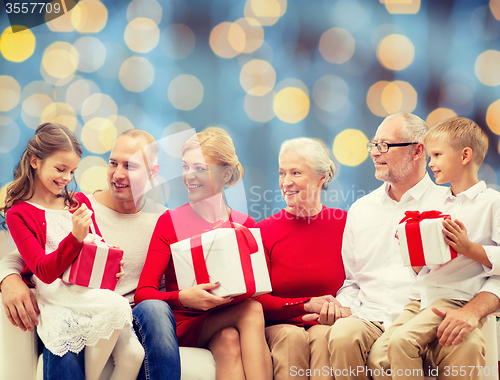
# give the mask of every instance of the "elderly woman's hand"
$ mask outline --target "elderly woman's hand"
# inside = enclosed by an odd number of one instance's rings
[[[304,310],[309,313],[320,313],[325,302],[327,303],[331,302],[338,305],[341,308],[341,304],[331,295],[326,295],[324,296],[316,297],[312,297],[308,302],[304,303]]]
[[[208,290],[213,289],[219,286],[219,282],[215,283],[210,283],[197,285],[179,292],[179,301],[182,306],[196,309],[205,311],[218,306],[231,302],[233,298],[225,297],[219,297],[212,294],[207,291]]]

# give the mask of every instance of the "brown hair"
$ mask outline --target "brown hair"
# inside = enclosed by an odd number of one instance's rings
[[[229,135],[224,129],[216,127],[209,127],[190,138],[182,148],[181,155],[183,155],[188,149],[201,148],[203,155],[209,157],[217,166],[222,167],[226,166],[231,167],[232,171],[231,179],[224,185],[229,187],[238,182],[244,176],[244,170],[235,152],[235,148],[232,140]]]
[[[480,166],[484,159],[488,149],[488,138],[482,129],[473,121],[467,118],[458,116],[447,119],[431,128],[427,134],[425,135],[424,142],[426,142],[437,140],[443,140],[449,143],[455,150],[460,151],[467,147],[471,148],[473,155],[473,161]]]
[[[43,161],[56,152],[61,150],[74,151],[78,156],[82,157],[82,148],[80,143],[76,136],[66,127],[58,124],[48,123],[44,123],[37,127],[35,136],[30,139],[20,161],[17,165],[14,172],[14,181],[7,188],[7,193],[4,207],[0,207],[0,211],[5,214],[16,202],[28,200],[33,197],[35,188],[35,170],[30,163],[33,156]],[[77,201],[73,199],[74,192],[69,192],[66,185],[62,192],[65,202],[68,207],[74,207],[78,205]],[[5,228],[5,221],[3,225]]]

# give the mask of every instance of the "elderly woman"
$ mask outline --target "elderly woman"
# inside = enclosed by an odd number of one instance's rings
[[[271,360],[264,335],[264,320],[261,304],[250,299],[239,303],[237,299],[218,297],[208,291],[217,287],[219,283],[200,284],[183,290],[179,290],[170,248],[172,243],[192,237],[216,226],[228,228],[231,221],[252,228],[256,223],[251,217],[231,209],[226,205],[223,193],[224,187],[233,185],[243,177],[243,168],[238,160],[233,143],[227,132],[219,128],[209,128],[197,134],[186,143],[181,152],[183,164],[183,178],[190,202],[176,209],[168,211],[159,218],[151,240],[146,261],[139,282],[135,297],[135,303],[164,301],[168,303],[172,309],[176,320],[179,345],[207,348],[212,351],[216,365],[216,379],[272,380],[272,369]],[[161,279],[165,275],[165,291],[160,290]]]
[[[266,324],[265,334],[273,359],[275,380],[289,379],[331,379],[329,355],[325,333],[331,322],[325,319],[345,316],[346,312],[333,297],[342,285],[345,277],[341,254],[342,237],[347,214],[344,210],[327,208],[320,203],[321,192],[333,178],[335,167],[325,147],[318,141],[308,138],[299,138],[283,142],[279,156],[279,185],[287,207],[257,224],[260,228],[267,256],[273,292],[255,298],[263,305]]]

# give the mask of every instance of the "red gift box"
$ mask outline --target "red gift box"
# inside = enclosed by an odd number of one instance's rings
[[[117,280],[116,274],[120,272],[120,262],[123,257],[123,250],[117,249],[106,243],[97,235],[89,235],[84,242],[80,252],[75,260],[67,270],[63,274],[62,279],[67,282],[78,285],[91,288],[97,288],[115,290]]]

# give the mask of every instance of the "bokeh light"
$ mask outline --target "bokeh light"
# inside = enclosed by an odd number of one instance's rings
[[[195,34],[187,25],[181,24],[171,24],[162,32],[160,40],[160,47],[163,53],[169,58],[179,60],[183,59],[189,56],[194,50],[196,42],[196,38]]]
[[[89,73],[97,70],[104,64],[106,57],[106,50],[104,46],[100,40],[94,37],[86,36],[77,40],[73,45],[78,53],[78,70],[80,71]]]
[[[333,153],[336,159],[342,164],[348,166],[356,166],[362,163],[368,156],[368,152],[366,148],[366,145],[369,141],[365,134],[361,131],[356,129],[345,129],[336,136],[333,145]]]
[[[75,111],[69,104],[56,102],[50,104],[42,111],[40,119],[40,124],[48,122],[64,125],[74,132],[78,124],[77,116]]]
[[[308,96],[302,89],[294,87],[285,87],[277,93],[274,99],[273,110],[277,117],[281,120],[288,123],[297,123],[302,120],[308,115],[310,106],[310,101]]]
[[[119,79],[123,87],[129,91],[134,92],[141,92],[150,87],[154,79],[154,69],[150,62],[145,57],[131,57],[124,61],[119,70]]]
[[[131,122],[127,117],[121,115],[117,115],[114,122],[113,123],[116,129],[117,135],[118,136],[120,136],[123,132],[127,130],[134,129],[134,125]]]
[[[244,109],[248,117],[252,120],[263,123],[267,122],[274,118],[275,114],[273,110],[275,93],[272,91],[262,96],[255,96],[248,94],[245,96],[244,105]]]
[[[157,24],[150,18],[139,17],[130,21],[125,30],[124,37],[125,42],[129,48],[131,50],[138,53],[146,53],[152,50],[158,45],[160,34]]]
[[[416,90],[408,82],[400,81],[389,82],[387,81],[379,81],[370,87],[367,94],[367,104],[371,112],[376,115],[381,117],[385,117],[391,114],[399,112],[411,112],[417,107],[418,96]]]
[[[286,11],[287,7],[287,0],[247,0],[245,4],[244,12],[245,17],[252,18],[258,21],[261,25],[266,26],[270,26],[275,24],[281,16],[283,16]]]
[[[429,128],[449,118],[457,116],[457,115],[453,110],[445,108],[438,108],[434,110],[427,116],[426,122]]]
[[[32,32],[28,29],[26,29],[13,33],[12,28],[9,27],[5,29],[0,37],[0,52],[6,60],[14,62],[22,62],[31,57],[35,49],[36,39]]]
[[[496,86],[500,85],[500,51],[494,50],[487,50],[478,56],[476,60],[475,67],[475,73],[480,82],[488,86]]]
[[[332,63],[340,64],[346,62],[353,56],[355,49],[355,40],[349,32],[340,28],[331,28],[322,34],[319,44],[319,50],[324,59]]]
[[[97,190],[104,189],[107,187],[107,162],[103,158],[96,156],[85,156],[80,162],[78,168],[75,173],[75,178],[81,190],[86,193],[90,194]]]
[[[448,108],[455,110],[458,114],[465,115],[469,114],[473,110],[474,104],[474,97],[473,93],[469,87],[464,84],[460,83],[450,83],[442,90],[441,95],[440,105],[443,107]]]
[[[155,0],[132,0],[128,6],[126,16],[128,22],[130,22],[134,19],[141,17],[150,19],[154,21],[157,26],[161,22],[163,10],[162,6]]]
[[[417,14],[420,9],[421,4],[421,0],[381,0],[381,2],[385,4],[387,11],[392,14]]]
[[[238,24],[230,22],[222,22],[214,27],[210,33],[209,42],[211,48],[215,54],[223,58],[233,58],[244,51],[246,43],[246,35],[244,30]]]
[[[172,80],[168,88],[168,98],[174,107],[181,110],[188,111],[197,107],[203,101],[204,88],[199,79],[192,75],[181,74]]]
[[[272,90],[275,84],[276,78],[276,72],[269,62],[262,60],[252,60],[243,66],[240,75],[240,83],[243,88],[248,94],[256,96],[261,96],[266,94]]]
[[[87,122],[95,118],[106,118],[114,122],[115,119],[118,112],[118,108],[116,102],[109,95],[97,93],[90,96],[83,102],[81,110],[81,115],[84,121]]]
[[[64,42],[55,42],[48,46],[43,55],[42,62],[42,66],[46,73],[52,77],[61,79],[73,76],[78,66],[79,58],[78,51],[70,43]]]
[[[22,106],[22,110],[21,115],[22,119],[26,125],[32,129],[36,129],[40,123],[40,119],[43,111],[54,101],[50,97],[44,94],[33,94],[28,97],[23,101]]]
[[[0,116],[0,153],[8,153],[18,145],[20,137],[20,129],[16,122],[11,118],[3,116]]]
[[[492,132],[498,135],[500,135],[500,100],[497,100],[490,105],[487,110],[486,117],[486,122],[488,126]]]
[[[111,150],[113,144],[117,137],[117,131],[115,126],[108,118],[96,117],[87,122],[83,127],[81,135],[81,141],[87,149],[93,153],[102,154]]]
[[[335,112],[344,106],[348,101],[348,97],[349,89],[347,84],[341,77],[333,75],[327,74],[317,80],[312,91],[312,96],[316,105],[321,109],[328,112]]]
[[[240,18],[234,23],[241,27],[245,34],[245,46],[242,52],[247,54],[252,53],[258,49],[262,44],[264,40],[264,30],[260,23],[254,19],[250,18]]]
[[[92,95],[100,93],[100,89],[93,81],[89,80],[82,79],[78,79],[69,85],[66,91],[65,101],[75,110],[80,110],[84,102]]]
[[[106,42],[104,44],[106,51],[106,58],[103,65],[96,72],[101,76],[106,78],[113,79],[118,78],[121,65],[122,65],[129,56],[128,51],[124,46],[124,45],[113,42]]]
[[[188,123],[175,121],[163,129],[160,142],[162,148],[169,156],[173,157],[180,158],[181,156],[182,149],[186,141],[186,135],[180,132],[191,130],[192,128]]]
[[[500,20],[500,0],[490,0],[489,5],[492,13],[495,18],[495,19]]]
[[[380,63],[385,67],[391,70],[402,70],[408,67],[414,61],[415,49],[413,43],[406,36],[397,34],[391,34],[382,39],[377,49],[377,57]]]
[[[81,33],[98,33],[104,28],[107,22],[108,14],[106,6],[101,2],[97,0],[82,0],[71,10],[71,20],[76,30]]]
[[[9,111],[19,104],[21,94],[21,87],[18,83],[13,77],[9,76],[0,75],[0,112],[5,112]]]

